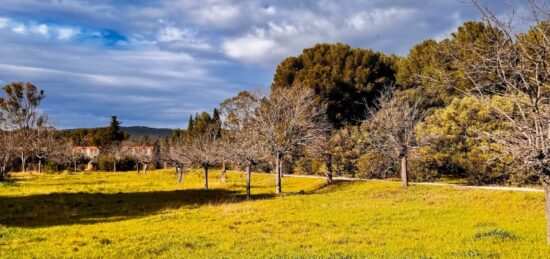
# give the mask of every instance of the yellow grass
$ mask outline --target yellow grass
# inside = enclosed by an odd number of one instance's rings
[[[214,172],[210,177],[211,191],[202,190],[202,176],[198,171],[186,175],[183,186],[177,186],[175,174],[171,171],[156,171],[143,176],[132,173],[96,173],[52,175],[19,175],[11,182],[0,184],[0,258],[103,257],[111,258],[178,257],[220,258],[267,257],[434,257],[438,258],[459,257],[548,257],[550,250],[545,244],[543,201],[543,193],[455,189],[451,187],[415,186],[404,189],[398,183],[376,182],[338,183],[325,189],[322,179],[283,178],[283,190],[287,193],[279,198],[274,195],[274,176],[255,173],[253,180],[253,201],[244,201],[245,179],[241,173],[230,173],[226,185],[219,182],[219,172]]]

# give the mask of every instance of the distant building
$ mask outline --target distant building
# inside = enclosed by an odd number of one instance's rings
[[[151,156],[154,154],[155,148],[154,146],[134,146],[130,147],[127,147],[126,151],[128,155],[133,156],[140,155]]]
[[[98,157],[100,153],[100,149],[94,146],[84,146],[82,147],[74,147],[73,149],[73,153],[77,153],[80,154],[85,157],[90,159],[94,159]]]

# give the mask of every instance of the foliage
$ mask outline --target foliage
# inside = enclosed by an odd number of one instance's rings
[[[494,134],[507,129],[507,122],[501,119],[495,120],[493,115],[496,111],[490,106],[469,97],[455,99],[449,106],[437,110],[416,128],[417,134],[423,139],[427,140],[428,144],[418,150],[418,158],[424,166],[425,170],[435,170],[442,175],[461,177],[467,177],[472,183],[481,184],[498,182],[503,184],[508,180],[510,157],[502,156],[500,151],[502,147],[490,139],[485,133],[489,132]],[[513,110],[512,104],[505,98],[494,96],[490,105],[506,110]]]
[[[318,44],[311,48],[305,49],[301,55],[287,58],[278,65],[271,88],[275,89],[294,86],[302,87],[314,90],[317,101],[326,102],[328,119],[337,128],[347,124],[357,125],[364,117],[364,101],[371,102],[384,87],[395,82],[395,63],[396,57],[386,55],[370,50],[354,49],[344,44]]]

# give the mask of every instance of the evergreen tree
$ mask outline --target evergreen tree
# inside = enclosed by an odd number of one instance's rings
[[[190,115],[188,123],[188,127],[187,131],[190,133],[193,132],[193,128],[194,124],[193,116],[191,115]]]

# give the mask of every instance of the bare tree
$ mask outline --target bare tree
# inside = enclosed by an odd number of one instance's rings
[[[107,153],[112,160],[113,162],[113,171],[117,173],[117,164],[128,156],[128,152],[129,144],[126,140],[121,142],[117,141],[111,144],[107,151]]]
[[[466,42],[454,48],[460,48],[470,55],[476,58],[465,60],[456,55],[454,60],[457,67],[463,70],[464,77],[472,83],[473,88],[462,92],[494,108],[496,115],[508,121],[512,130],[496,134],[486,133],[494,140],[501,144],[509,155],[512,155],[521,166],[520,171],[524,172],[533,171],[538,175],[546,193],[547,242],[550,246],[550,64],[549,54],[550,50],[550,9],[545,1],[539,5],[539,1],[528,0],[530,13],[519,20],[514,9],[509,16],[496,15],[488,8],[477,1],[472,1],[483,14],[483,21],[487,28],[481,36],[481,40]],[[493,106],[489,99],[493,95],[498,95],[508,99],[514,106],[513,111],[508,112]],[[523,24],[530,28],[525,32],[518,31],[517,26]]]
[[[143,173],[146,174],[147,172],[148,165],[156,161],[156,160],[158,156],[158,150],[159,149],[154,146],[131,146],[133,147],[129,147],[127,152],[136,160],[137,164],[137,171],[139,174],[139,164],[140,162],[143,166]]]
[[[312,143],[327,130],[323,127],[328,123],[320,123],[326,120],[326,105],[315,102],[314,94],[313,90],[297,86],[292,87],[273,89],[269,97],[262,99],[256,113],[256,117],[254,122],[259,141],[263,143],[267,151],[272,154],[274,163],[276,168],[276,193],[282,193],[281,179],[282,177],[282,158],[286,155],[291,153],[297,149],[302,148]]]
[[[16,156],[16,152],[14,148],[16,144],[13,140],[15,139],[10,136],[10,132],[1,131],[0,134],[0,181],[4,181],[10,171],[13,160]]]
[[[229,158],[233,162],[246,169],[246,189],[247,199],[251,199],[251,181],[252,167],[261,161],[265,158],[265,147],[258,137],[258,130],[256,127],[256,110],[259,106],[260,99],[258,95],[247,92],[241,92],[235,97],[225,100],[220,107],[224,118],[224,126],[226,130],[221,150],[225,151],[224,156]]]
[[[393,90],[387,90],[381,94],[374,106],[367,107],[368,118],[363,124],[368,132],[367,143],[369,144],[369,148],[389,156],[400,160],[400,168],[402,183],[404,187],[408,186],[408,177],[407,160],[410,150],[417,144],[414,130],[415,126],[422,120],[422,114],[415,104],[411,104],[402,98],[396,97]]]
[[[72,140],[66,140],[65,142],[60,145],[60,149],[63,150],[63,158],[67,160],[71,164],[73,165],[74,172],[75,174],[78,170],[78,162],[84,158],[84,156],[81,150],[79,150],[79,146],[75,144]]]
[[[42,164],[43,160],[47,159],[50,155],[54,155],[56,151],[56,147],[58,139],[56,135],[57,133],[55,129],[51,127],[42,127],[34,131],[34,140],[32,143],[32,150],[35,156],[38,160],[38,169],[39,173],[42,173],[42,168],[43,168]]]
[[[185,171],[189,166],[191,162],[187,148],[188,147],[181,138],[176,138],[172,139],[168,139],[161,142],[160,149],[160,159],[174,167],[176,171],[178,178],[178,184],[182,184]]]
[[[192,163],[198,165],[204,169],[204,185],[205,189],[208,189],[208,176],[209,168],[215,163],[219,161],[219,153],[217,143],[217,135],[214,129],[209,127],[204,133],[198,134],[191,136],[185,140],[184,145],[186,145],[186,150],[188,153],[188,157]]]

